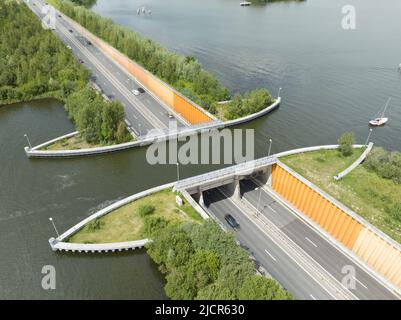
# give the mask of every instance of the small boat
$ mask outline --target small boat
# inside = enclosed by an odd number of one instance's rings
[[[389,119],[386,117],[384,117],[385,113],[391,99],[392,98],[389,98],[383,110],[383,112],[381,112],[380,116],[375,118],[375,119],[369,121],[369,124],[373,126],[381,126],[385,124]]]
[[[240,2],[240,6],[249,6],[253,3],[252,2],[246,1],[242,1],[244,2]]]

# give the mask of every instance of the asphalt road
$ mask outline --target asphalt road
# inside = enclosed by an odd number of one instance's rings
[[[89,45],[85,37],[78,33],[64,18],[62,13],[60,18],[57,13],[56,24],[56,29],[52,31],[67,45],[71,47],[72,52],[77,59],[81,59],[86,67],[90,72],[97,85],[102,89],[103,93],[112,99],[120,101],[124,106],[127,123],[137,136],[143,136],[153,129],[159,129],[166,130],[169,126],[169,122],[176,120],[179,127],[187,125],[182,119],[169,108],[159,101],[153,95],[148,92],[135,96],[132,91],[141,86],[132,75],[129,74],[122,68],[104,54],[94,45]],[[45,4],[44,1],[35,0],[27,4],[41,20],[44,16],[42,9]],[[169,119],[169,114],[174,114],[174,119]]]
[[[239,208],[234,205],[232,201],[228,199],[216,189],[212,189],[204,192],[204,200],[208,209],[228,230],[232,230],[223,217],[229,213],[234,217],[240,225],[239,230],[235,231],[235,235],[238,241],[249,250],[256,259],[269,273],[276,280],[286,289],[292,293],[297,299],[308,300],[330,300],[335,299],[322,286],[298,265],[294,263],[290,256],[274,242],[266,236],[255,227],[254,223],[245,217]]]
[[[296,244],[311,261],[326,271],[340,284],[344,276],[342,271],[343,266],[353,266],[355,270],[355,289],[348,289],[357,299],[397,299],[397,297],[371,275],[365,271],[355,262],[298,217],[289,209],[271,197],[264,189],[260,188],[251,180],[242,180],[241,185],[241,192],[245,201],[259,211],[276,227]],[[232,200],[227,198],[219,188],[204,192],[205,203],[209,211],[224,225],[230,229],[223,217],[228,213],[235,217],[241,228],[235,232],[236,238],[249,249],[266,270],[286,288],[299,299],[332,299],[336,298],[323,282],[317,277],[304,269],[300,263],[277,241],[273,241],[256,226],[257,221],[253,221],[243,212],[243,208],[238,207]]]

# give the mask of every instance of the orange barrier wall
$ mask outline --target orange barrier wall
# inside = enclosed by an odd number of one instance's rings
[[[191,124],[196,124],[209,122],[213,120],[203,109],[179,93],[161,80],[156,77],[120,52],[105,42],[94,35],[71,19],[69,19],[76,27],[83,34],[106,54],[128,71],[132,75],[146,88],[149,90],[166,105],[178,113]]]
[[[398,287],[401,288],[401,250],[378,234],[340,208],[318,192],[300,180],[281,166],[276,164],[272,169],[272,185],[273,189],[322,228],[344,245],[351,250],[371,267],[380,273]]]
[[[362,228],[362,225],[317,192],[299,180],[283,168],[275,164],[272,171],[272,175],[273,189],[285,198],[297,208],[318,224],[325,230],[350,249],[352,249]]]

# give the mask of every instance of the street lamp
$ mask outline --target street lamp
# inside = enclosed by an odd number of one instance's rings
[[[180,179],[179,164],[179,162],[176,163],[177,169],[177,183]]]
[[[142,135],[141,130],[141,123],[137,123],[139,124],[139,131],[140,137]]]
[[[60,236],[57,229],[55,225],[52,217],[50,217],[49,220],[52,224],[55,231],[58,237],[60,237]]]
[[[371,127],[369,130],[369,134],[366,141],[365,146],[367,146],[369,142],[373,129]]]
[[[269,142],[269,147],[268,152],[268,156],[270,156],[271,149],[272,145],[272,140],[270,137]]]
[[[27,134],[24,134],[24,136],[27,140],[29,147],[32,148],[29,138]]]

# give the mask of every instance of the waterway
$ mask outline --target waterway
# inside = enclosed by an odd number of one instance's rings
[[[267,138],[273,138],[273,152],[310,145],[334,143],[342,132],[350,130],[355,132],[359,142],[364,142],[368,132],[367,120],[379,110],[390,95],[393,99],[388,112],[390,120],[387,126],[374,131],[372,140],[388,149],[401,150],[401,76],[396,69],[401,60],[401,43],[399,39],[401,3],[396,0],[387,0],[384,4],[371,0],[352,1],[357,10],[357,29],[352,31],[341,30],[341,7],[350,1],[311,0],[301,3],[288,2],[241,8],[236,0],[211,0],[195,1],[181,0],[113,1],[99,0],[94,10],[145,35],[180,53],[195,56],[233,92],[244,91],[263,86],[269,88],[274,95],[281,86],[284,100],[280,109],[268,116],[243,126],[256,129],[256,156],[267,154]],[[176,179],[176,166],[150,166],[146,161],[145,148],[103,156],[57,160],[26,159],[23,148],[26,144],[23,134],[28,133],[33,145],[74,130],[60,102],[48,99],[39,101],[0,107],[0,298],[123,298],[165,298],[163,290],[164,280],[144,250],[119,254],[58,254],[51,251],[46,240],[55,233],[48,219],[53,216],[58,230],[63,231],[98,209],[120,198]],[[42,270],[43,265],[53,265],[56,269],[56,290],[46,291],[41,288]],[[211,166],[181,166],[180,176],[184,177],[211,170]],[[144,4],[152,10],[152,16],[136,16],[136,8]]]

